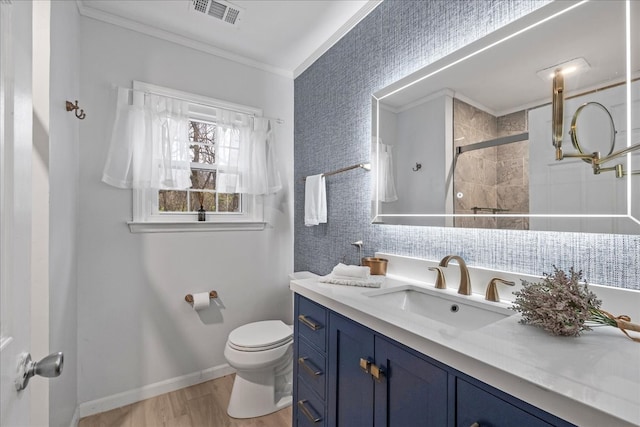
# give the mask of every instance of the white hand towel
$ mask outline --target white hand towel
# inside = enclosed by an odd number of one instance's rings
[[[370,267],[366,266],[346,265],[344,264],[340,263],[333,268],[332,273],[333,277],[345,278],[368,279],[370,276]]]
[[[323,283],[335,284],[339,285],[360,287],[375,288],[380,288],[385,280],[385,276],[371,276],[366,279],[351,278],[345,279],[336,277],[332,274],[330,274],[322,277],[318,280]]]
[[[327,222],[326,188],[325,179],[322,174],[314,175],[306,177],[305,192],[305,226],[312,226]]]

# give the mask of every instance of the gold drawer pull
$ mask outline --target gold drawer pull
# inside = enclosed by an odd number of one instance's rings
[[[297,403],[299,408],[306,418],[313,423],[317,423],[321,421],[323,419],[319,416],[314,416],[312,413],[312,409],[307,408],[305,404],[309,401],[305,400],[301,400]]]
[[[322,375],[322,370],[321,370],[314,365],[309,359],[308,361],[308,357],[300,357],[298,360],[298,364],[304,368],[309,374],[316,377]]]
[[[305,315],[299,315],[298,318],[301,322],[314,331],[316,331],[322,328],[322,325],[317,323],[311,319],[306,317]]]
[[[376,382],[381,382],[382,378],[385,376],[385,372],[383,367],[380,367],[372,363],[371,368],[371,375],[378,381]]]
[[[362,370],[366,373],[370,373],[370,369],[372,362],[370,358],[360,358],[360,366]]]

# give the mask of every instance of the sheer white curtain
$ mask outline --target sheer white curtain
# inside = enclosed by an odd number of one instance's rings
[[[109,151],[102,178],[105,183],[121,188],[148,189],[185,189],[191,187],[190,151],[188,137],[188,129],[189,123],[187,102],[161,96],[148,94],[123,88],[118,88],[116,115]]]
[[[216,188],[219,193],[239,193],[253,195],[265,195],[275,193],[282,188],[275,152],[275,140],[270,121],[264,118],[252,117],[223,110],[217,110],[217,157],[216,161],[218,168]]]
[[[102,178],[105,183],[121,188],[148,189],[185,189],[191,187],[191,158],[189,136],[189,103],[185,101],[118,87],[116,115],[109,151]],[[218,108],[214,111],[217,127],[216,141],[217,191],[223,193],[239,193],[253,195],[264,195],[278,192],[282,187],[276,159],[273,129],[269,120]]]
[[[250,116],[216,108],[216,146],[215,146],[217,170],[216,179],[216,190],[221,193],[237,193],[239,188],[238,184],[240,180],[239,161],[239,152],[241,145],[245,144],[250,138]]]

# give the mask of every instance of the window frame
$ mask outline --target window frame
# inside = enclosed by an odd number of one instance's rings
[[[263,230],[265,226],[263,205],[261,196],[241,195],[241,213],[228,212],[222,213],[206,212],[206,221],[197,221],[197,212],[166,212],[160,213],[158,209],[158,190],[150,189],[133,189],[133,219],[127,223],[132,233],[156,232],[211,231]],[[224,109],[256,117],[262,116],[262,110],[257,108],[242,105],[138,81],[133,81],[133,89],[139,91],[146,92],[187,101],[189,105],[189,117],[194,120],[207,121],[215,121],[214,109]]]

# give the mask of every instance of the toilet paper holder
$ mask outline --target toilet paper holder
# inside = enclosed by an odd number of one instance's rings
[[[192,294],[187,294],[185,297],[185,301],[192,305],[193,305],[194,299]],[[210,291],[209,294],[210,299],[213,299],[218,298],[218,294],[217,291],[213,290],[214,291]]]

